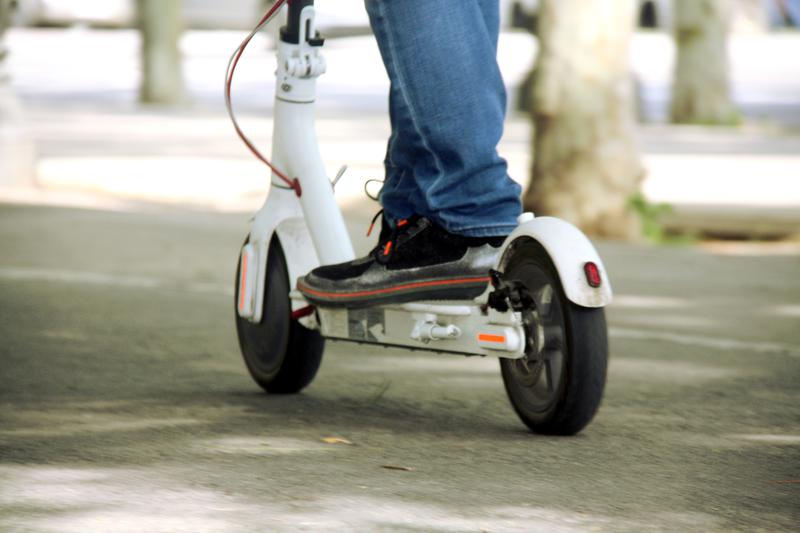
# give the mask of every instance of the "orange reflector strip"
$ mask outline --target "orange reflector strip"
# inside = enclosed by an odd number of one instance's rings
[[[248,257],[246,253],[243,253],[242,258],[242,266],[240,274],[240,286],[239,290],[240,294],[239,307],[240,311],[244,312],[244,308],[246,283]]]
[[[506,337],[502,335],[482,334],[478,334],[478,342],[506,343]]]

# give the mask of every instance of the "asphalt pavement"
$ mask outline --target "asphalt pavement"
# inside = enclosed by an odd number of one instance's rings
[[[329,344],[317,380],[299,396],[272,396],[262,393],[246,373],[234,336],[232,290],[237,248],[247,228],[248,215],[142,205],[115,210],[0,204],[0,531],[146,531],[435,531],[458,532],[549,531],[795,531],[800,520],[800,286],[798,250],[782,244],[721,245],[714,247],[653,247],[599,242],[615,288],[616,302],[607,309],[611,334],[611,361],[605,402],[593,423],[576,438],[534,436],[518,421],[505,397],[497,361]],[[348,220],[360,251],[365,249],[363,212],[348,210]]]
[[[13,30],[9,36],[13,84],[28,117],[19,130],[32,138],[38,156],[32,188],[0,190],[0,530],[45,532],[390,531],[498,532],[509,531],[795,531],[800,520],[800,241],[720,242],[658,247],[599,242],[617,297],[609,310],[611,360],[606,399],[595,421],[576,438],[534,436],[518,421],[505,397],[497,362],[329,343],[318,379],[299,396],[268,396],[247,375],[235,338],[232,295],[235,260],[252,212],[264,198],[265,174],[235,139],[221,109],[219,77],[238,32],[191,32],[184,40],[186,79],[194,104],[176,110],[136,105],[138,40],[132,32]],[[647,125],[642,128],[642,153],[650,173],[643,187],[649,200],[677,205],[682,224],[694,216],[706,227],[721,223],[727,231],[798,233],[798,180],[798,34],[737,36],[732,42],[734,96],[751,123],[735,130]],[[363,233],[376,207],[363,200],[362,184],[380,175],[387,130],[385,77],[373,42],[357,38],[330,41],[326,49],[330,69],[320,86],[318,132],[331,176],[344,163],[351,168],[336,189],[358,251],[369,249]],[[237,100],[246,128],[264,146],[269,146],[272,55],[260,41],[238,75]],[[664,34],[638,34],[632,56],[647,114],[657,121],[665,108],[674,49]],[[530,163],[530,133],[526,118],[511,115],[501,147],[514,177],[524,183]],[[528,70],[535,45],[528,35],[504,34],[500,46],[501,67],[512,90]]]

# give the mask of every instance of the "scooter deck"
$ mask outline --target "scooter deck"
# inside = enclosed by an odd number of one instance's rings
[[[316,310],[316,319],[322,335],[327,339],[469,356],[488,356],[512,358],[524,357],[525,335],[521,315],[512,311],[500,313],[474,300],[452,301],[439,300],[352,308],[319,306]]]

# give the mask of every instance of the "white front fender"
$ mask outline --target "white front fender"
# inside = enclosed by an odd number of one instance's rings
[[[527,214],[520,218],[528,219],[520,224],[509,236],[503,246],[504,250],[496,269],[503,272],[510,259],[519,240],[529,238],[538,242],[547,252],[559,275],[566,297],[577,305],[593,308],[604,307],[612,301],[612,289],[606,270],[598,253],[590,241],[580,230],[570,223],[554,217],[542,217],[532,218]],[[593,263],[598,267],[601,278],[601,284],[597,288],[590,286],[585,270],[586,263]]]
[[[320,262],[314,248],[311,235],[303,217],[293,217],[281,221],[277,226],[276,231],[284,252],[288,269],[290,291],[295,289],[298,278],[308,273],[319,266]],[[302,306],[302,302],[292,301],[294,307]]]
[[[281,220],[273,216],[259,224],[257,234],[253,230],[247,242],[242,249],[241,264],[237,281],[239,289],[239,299],[237,303],[238,315],[258,324],[262,319],[264,306],[267,264],[269,260],[269,248],[273,237],[277,236],[285,257],[290,291],[294,289],[297,278],[320,265],[305,220],[301,217],[288,217]],[[292,300],[293,311],[302,306],[302,301]]]

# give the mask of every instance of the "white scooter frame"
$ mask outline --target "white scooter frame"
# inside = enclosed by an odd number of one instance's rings
[[[295,288],[298,278],[318,266],[349,261],[356,257],[318,147],[314,124],[316,78],[325,72],[326,64],[321,52],[321,41],[316,36],[313,0],[296,0],[290,8],[300,10],[297,43],[279,42],[272,156],[273,164],[301,182],[301,194],[273,183],[263,207],[255,214],[246,244],[242,247],[236,293],[237,320],[257,326],[274,318],[265,313],[265,299],[268,295],[267,275],[271,245],[276,238],[283,252],[289,285],[292,318],[308,330],[318,330],[324,338],[474,356],[492,356],[507,360],[526,361],[532,349],[544,350],[544,328],[536,324],[536,313],[528,314],[518,305],[490,305],[490,297],[499,285],[489,286],[482,295],[472,301],[418,302],[353,309],[312,307]],[[590,241],[574,226],[562,220],[525,213],[518,218],[519,225],[505,241],[495,269],[500,276],[514,259],[516,251],[522,243],[532,243],[546,253],[558,279],[553,284],[572,304],[562,304],[577,309],[600,309],[612,300],[611,286],[601,259]],[[577,428],[544,428],[545,432],[572,433],[581,429],[587,420]],[[512,396],[512,402],[523,420],[536,431],[542,428],[525,417]],[[538,306],[547,306],[553,295],[539,294]],[[605,323],[603,318],[601,339],[605,343]],[[602,377],[605,381],[605,362],[603,358]],[[239,332],[244,353],[247,349]],[[257,379],[269,391],[269,386]]]

